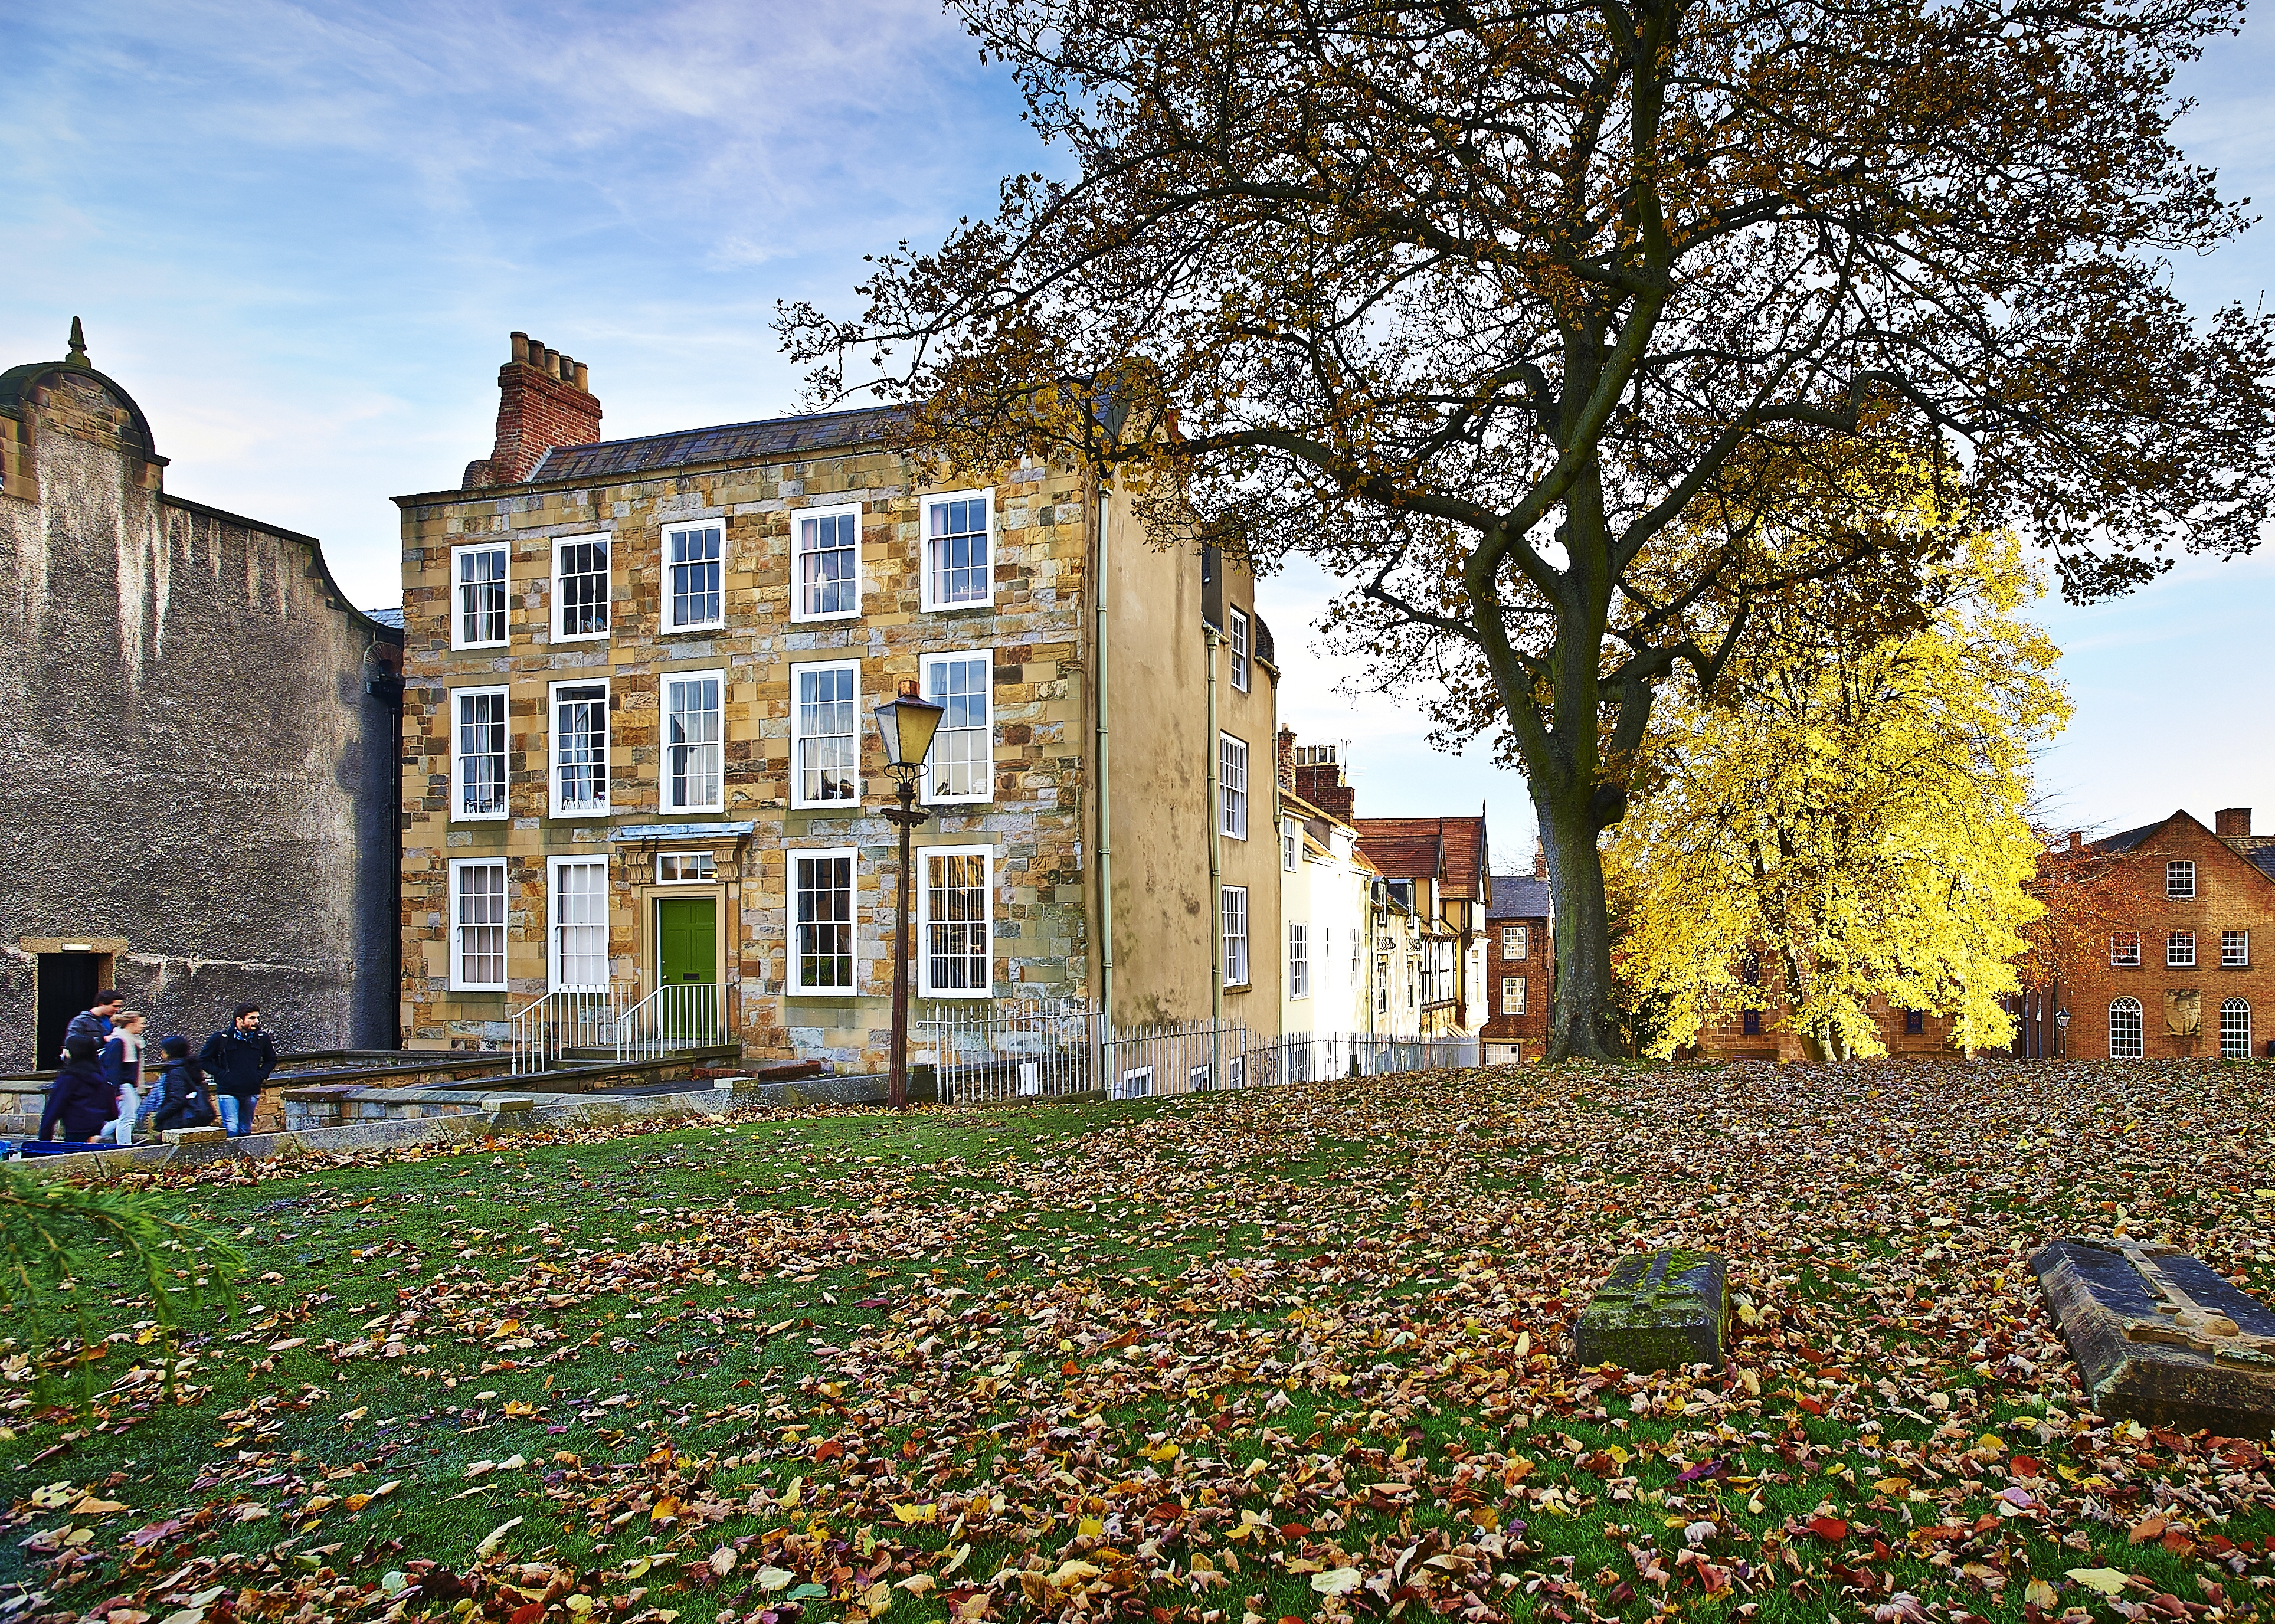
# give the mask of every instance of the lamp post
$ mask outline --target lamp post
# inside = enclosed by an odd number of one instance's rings
[[[2066,1058],[2066,1033],[2071,1019],[2070,1011],[2065,1007],[2058,1008],[2055,1016],[2055,1023],[2057,1029],[2057,1058]]]
[[[884,817],[899,827],[898,906],[896,918],[888,1100],[893,1109],[907,1108],[908,986],[911,899],[911,830],[929,818],[928,812],[914,804],[917,782],[945,707],[920,698],[914,680],[902,680],[896,698],[875,707],[876,724],[884,747],[886,768],[896,781],[897,806],[886,808]]]

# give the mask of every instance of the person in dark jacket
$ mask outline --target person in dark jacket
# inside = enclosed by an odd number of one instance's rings
[[[76,1144],[94,1142],[114,1115],[115,1091],[98,1062],[96,1045],[81,1035],[66,1039],[63,1063],[50,1085],[39,1130],[41,1140],[49,1139],[59,1128],[64,1140]]]
[[[232,1027],[214,1032],[196,1058],[210,1081],[223,1124],[232,1137],[250,1134],[260,1091],[276,1065],[276,1054],[272,1038],[261,1029],[261,1013],[258,1004],[242,1003],[235,1008]]]
[[[97,993],[90,1008],[72,1016],[66,1028],[65,1042],[74,1038],[84,1038],[93,1042],[98,1053],[111,1035],[113,1028],[112,1017],[124,1002],[122,995],[113,989],[103,989]]]
[[[147,1120],[159,1131],[185,1128],[212,1126],[216,1117],[211,1091],[201,1069],[190,1056],[190,1043],[185,1036],[172,1035],[162,1040],[160,1052],[165,1066]]]

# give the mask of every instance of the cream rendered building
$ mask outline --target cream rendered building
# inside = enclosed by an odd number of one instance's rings
[[[501,384],[496,445],[457,488],[404,496],[404,1033],[413,1046],[481,1046],[507,1041],[512,1017],[551,998],[608,995],[629,1004],[674,986],[747,1057],[820,1058],[848,1070],[882,1063],[888,1018],[897,832],[880,815],[892,791],[870,712],[907,682],[949,710],[926,766],[915,864],[915,1015],[1054,1001],[1110,1006],[1118,1022],[1223,1016],[1269,1030],[1281,1010],[1279,866],[1271,815],[1277,672],[1247,571],[1149,543],[1128,506],[1073,470],[1029,464],[983,479],[932,477],[882,447],[883,412],[844,411],[602,442],[586,368],[517,334]]]

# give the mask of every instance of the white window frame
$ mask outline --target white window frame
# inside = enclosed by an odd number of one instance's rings
[[[865,595],[865,573],[862,555],[863,504],[858,503],[802,507],[790,511],[790,533],[789,553],[789,618],[796,623],[824,623],[856,619],[862,614]],[[850,609],[810,613],[805,611],[802,532],[805,522],[850,516],[854,522],[854,607]]]
[[[507,647],[511,633],[511,548],[507,542],[501,540],[465,544],[451,548],[450,564],[451,585],[450,606],[451,634],[450,646],[455,650]],[[464,637],[465,616],[463,595],[467,586],[461,575],[463,557],[473,553],[495,553],[503,559],[504,570],[496,585],[502,595],[501,616],[502,632],[496,638],[470,639]]]
[[[2194,860],[2178,859],[2167,861],[2166,896],[2173,899],[2192,899],[2197,895],[2196,867]]]
[[[723,812],[726,799],[725,716],[729,689],[729,675],[723,668],[662,672],[658,676],[657,788],[659,810],[672,812]],[[673,744],[670,735],[673,714],[669,700],[672,684],[712,681],[718,684],[717,731],[709,747],[715,752],[717,793],[709,799],[681,801],[674,798]]]
[[[503,857],[472,858],[450,858],[447,874],[450,928],[449,948],[450,956],[449,984],[450,990],[464,992],[506,992],[509,984],[505,971],[510,955],[510,873],[507,857]],[[462,914],[461,873],[472,869],[495,869],[500,877],[500,918],[495,926],[500,933],[500,977],[495,981],[473,981],[465,972],[464,933],[468,928],[490,928],[488,925],[470,927]]]
[[[607,857],[551,857],[547,859],[547,928],[546,948],[548,990],[558,992],[606,992],[609,987],[608,968],[612,958],[609,941],[613,896]],[[567,982],[562,975],[562,932],[565,928],[560,918],[561,873],[566,868],[578,865],[598,867],[602,876],[603,919],[602,980],[593,984]]]
[[[1247,693],[1251,687],[1251,654],[1250,616],[1237,608],[1228,608],[1231,685],[1236,691]]]
[[[925,699],[939,703],[933,693],[933,676],[935,669],[956,663],[984,662],[986,673],[983,696],[986,768],[981,775],[982,788],[979,793],[960,795],[933,794],[931,750],[927,752],[922,780],[923,801],[928,804],[976,804],[992,802],[994,792],[994,767],[995,756],[995,722],[993,702],[994,669],[992,649],[981,648],[925,655],[921,658],[919,691]],[[933,735],[935,750],[942,734],[949,730],[944,726]]]
[[[857,847],[793,847],[785,849],[785,933],[786,957],[784,986],[787,995],[852,999],[859,995],[861,975],[859,929],[859,854]],[[851,933],[847,948],[851,984],[845,986],[807,986],[803,981],[799,933],[803,925],[798,914],[798,865],[801,859],[844,859],[848,864],[846,928]]]
[[[502,821],[509,817],[510,802],[511,712],[509,689],[502,684],[449,690],[447,697],[447,723],[450,734],[450,822]],[[478,698],[495,698],[503,703],[503,742],[500,751],[499,804],[495,811],[472,812],[465,810],[465,785],[462,701]]]
[[[857,659],[802,662],[790,665],[790,806],[795,809],[858,811],[864,802],[864,788],[860,768],[861,753],[862,693],[860,661]],[[802,687],[804,674],[833,670],[850,671],[853,674],[852,719],[853,763],[852,771],[854,793],[852,798],[807,798],[804,792],[803,743],[810,737],[840,737],[843,735],[807,735],[802,731],[803,709]]]
[[[2222,930],[2220,963],[2222,968],[2247,968],[2250,965],[2249,929],[2241,931]]]
[[[2249,1060],[2252,1056],[2252,1027],[2250,1008],[2247,1000],[2229,997],[2222,1001],[2219,1011],[2219,1054],[2223,1060]]]
[[[1000,519],[993,489],[975,489],[926,494],[921,498],[917,561],[920,588],[920,611],[928,613],[989,608],[994,603],[994,575],[999,555]],[[986,509],[985,595],[945,601],[934,594],[935,574],[933,555],[933,515],[936,509],[956,502],[982,501]]]
[[[933,845],[917,848],[912,854],[915,928],[919,989],[922,996],[941,1000],[988,999],[994,995],[994,910],[996,873],[993,847],[979,845]],[[933,981],[930,932],[933,924],[929,869],[933,858],[952,857],[981,858],[983,868],[981,938],[986,948],[986,979],[983,986],[965,987],[941,986]]]
[[[1247,887],[1224,886],[1221,889],[1218,919],[1220,933],[1219,948],[1226,987],[1250,986],[1249,945],[1250,938],[1249,890]],[[1232,928],[1236,910],[1238,926],[1236,934]],[[1236,910],[1233,899],[1237,898]]]
[[[2126,935],[2112,935],[2110,940],[2110,963],[2112,967],[2138,967],[2142,962],[2142,945],[2139,933],[2135,932]]]
[[[1309,927],[1307,922],[1290,921],[1288,925],[1288,998],[1292,1001],[1309,998],[1311,994]]]
[[[548,613],[548,639],[550,644],[608,640],[613,624],[613,593],[616,557],[614,532],[601,532],[555,538],[551,544],[551,577]],[[561,631],[563,610],[563,554],[570,547],[597,543],[608,548],[608,571],[601,602],[602,618],[607,623],[600,631],[570,633]]]
[[[2141,1001],[2129,995],[2112,1001],[2109,1008],[2108,1044],[2110,1058],[2118,1059],[2143,1059],[2145,1050],[2145,1023]],[[2130,1016],[2130,1032],[2120,1038],[2120,1016]]]
[[[710,851],[677,850],[659,852],[656,857],[655,884],[669,886],[716,884],[717,880],[715,854]],[[692,874],[666,873],[666,864],[687,863],[703,865],[703,871]]]
[[[556,818],[605,818],[610,814],[614,803],[616,762],[613,758],[613,722],[611,683],[606,676],[549,683],[548,688],[547,738],[548,801],[550,815]],[[560,695],[564,689],[599,687],[603,722],[601,752],[604,789],[597,804],[569,808],[562,797],[563,773],[560,754]]]
[[[1521,976],[1503,976],[1501,989],[1501,1013],[1505,1016],[1522,1016],[1527,1013],[1526,977]]]
[[[1356,990],[1359,986],[1361,971],[1361,936],[1358,928],[1352,928],[1348,934],[1349,953],[1347,978],[1349,990]]]
[[[1248,827],[1249,745],[1228,733],[1221,732],[1219,744],[1220,832],[1224,837],[1246,840]]]
[[[1282,819],[1281,823],[1281,859],[1283,870],[1293,872],[1297,869],[1301,843],[1298,820],[1292,819]]]
[[[2167,933],[2165,964],[2166,968],[2194,968],[2196,964],[2196,935],[2193,931],[2173,931]]]
[[[1523,925],[1503,925],[1501,932],[1501,948],[1504,960],[1523,961],[1529,957],[1529,928]]]
[[[729,555],[726,517],[722,517],[667,524],[661,527],[659,543],[661,595],[659,619],[662,632],[669,634],[723,628]],[[714,528],[719,532],[720,555],[717,563],[720,578],[718,614],[710,619],[683,621],[677,618],[677,595],[675,590],[674,570],[692,567],[684,563],[675,564],[671,556],[674,537]]]

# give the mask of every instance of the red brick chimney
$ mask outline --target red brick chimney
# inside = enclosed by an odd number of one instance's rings
[[[600,439],[601,404],[588,389],[587,366],[529,338],[524,332],[510,334],[512,359],[500,368],[500,399],[494,449],[489,457],[468,464],[461,486],[467,489],[519,483],[528,479],[550,449],[593,443]]]
[[[2218,810],[2216,813],[2216,834],[2222,838],[2249,838],[2252,833],[2252,808],[2232,808]]]
[[[1294,749],[1296,736],[1292,729],[1283,725],[1278,731],[1276,741],[1278,783],[1281,788],[1295,791]]]
[[[1283,772],[1292,774],[1291,787],[1299,797],[1330,815],[1349,823],[1353,815],[1355,791],[1343,779],[1342,749],[1334,745],[1308,746],[1301,752],[1304,759],[1297,759],[1292,730],[1283,729],[1281,736]]]
[[[2069,852],[2077,853],[2082,851],[2082,831],[2072,830],[2067,834],[2067,845]]]
[[[1546,880],[1549,877],[1544,842],[1536,839],[1533,864],[1533,877],[1538,880]]]

